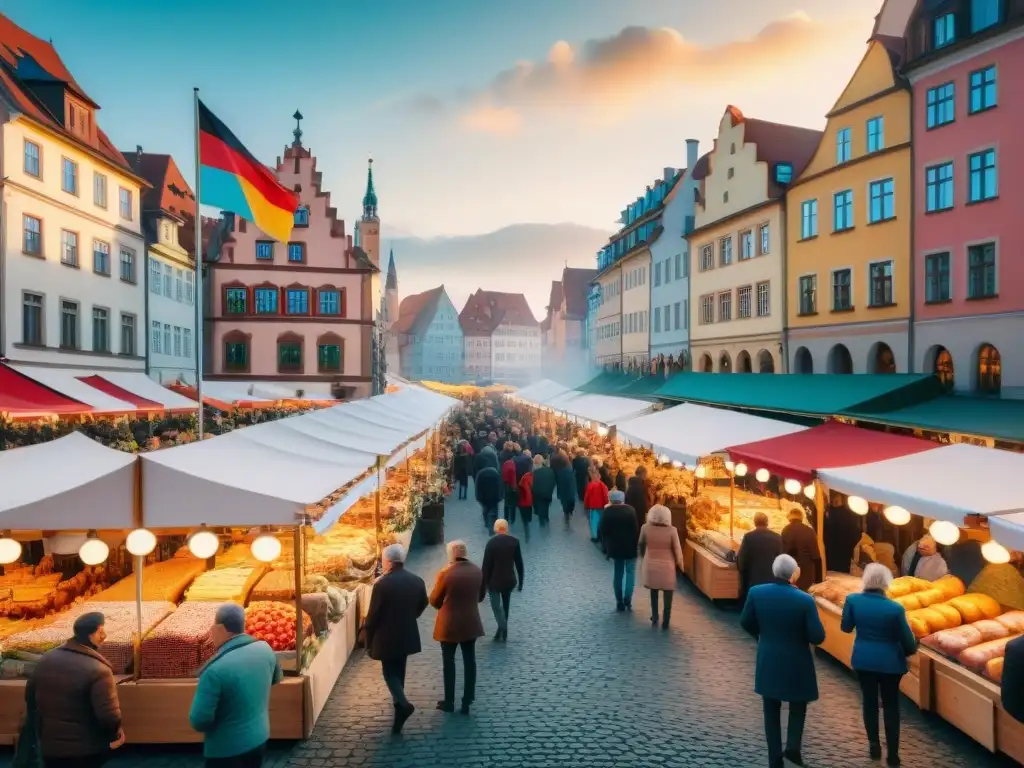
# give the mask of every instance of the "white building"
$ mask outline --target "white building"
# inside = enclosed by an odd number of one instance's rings
[[[140,219],[140,192],[145,185],[96,124],[98,106],[87,96],[62,63],[54,48],[0,16],[0,50],[6,65],[0,72],[0,122],[3,184],[2,285],[3,312],[0,321],[0,355],[14,363],[95,370],[145,370],[143,261],[145,248]]]
[[[662,219],[663,232],[650,246],[652,263],[650,327],[650,358],[654,360],[663,354],[666,360],[671,356],[674,362],[678,360],[681,353],[688,354],[689,342],[689,256],[686,236],[694,227],[696,198],[699,191],[699,181],[693,177],[698,161],[698,141],[690,138],[687,142],[687,165],[667,196]]]
[[[148,251],[145,281],[146,297],[146,317],[145,326],[148,330],[147,374],[161,384],[180,382],[194,385],[196,381],[195,287],[196,283],[194,237],[195,198],[171,156],[136,151],[123,153],[136,172],[148,181],[152,188],[143,193],[142,214]]]
[[[479,380],[492,380],[499,383],[524,384],[540,378],[542,363],[542,346],[541,329],[523,295],[483,290],[478,289],[468,300],[459,317],[465,344],[465,374]]]

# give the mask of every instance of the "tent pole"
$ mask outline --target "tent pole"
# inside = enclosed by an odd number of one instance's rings
[[[303,528],[300,523],[295,529],[293,544],[295,605],[296,611],[296,654],[295,671],[297,675],[302,673],[302,649],[304,640],[302,608],[301,604],[303,580],[302,571],[302,548]]]
[[[144,556],[136,556],[134,560],[136,583],[135,597],[136,605],[136,631],[133,646],[133,681],[139,681],[141,674],[141,649],[143,628],[142,623],[143,579],[143,572],[145,560]],[[142,462],[140,458],[135,463],[133,497],[133,512],[134,524],[136,528],[142,527],[143,514],[142,503]]]
[[[819,480],[816,477],[814,481],[816,491],[815,494],[816,516],[818,543],[821,557],[822,567],[822,579],[827,572],[827,565],[823,532],[824,534],[825,501],[824,488]]]
[[[381,554],[382,554],[381,541],[381,470],[383,463],[383,457],[378,454],[376,462],[377,483],[374,495],[374,516],[375,538],[377,568],[381,568]],[[410,477],[410,487],[412,485]]]
[[[734,500],[735,478],[734,473],[730,472],[729,475],[730,482],[729,495],[729,513],[730,539],[733,539],[734,535]]]

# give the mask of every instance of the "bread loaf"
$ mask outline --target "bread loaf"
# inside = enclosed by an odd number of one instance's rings
[[[984,639],[979,629],[972,624],[968,624],[949,629],[943,630],[927,636],[922,639],[922,644],[944,654],[955,657],[968,648],[982,643]]]
[[[922,638],[928,635],[942,630],[949,629],[955,626],[942,612],[931,607],[908,612],[907,619],[916,637]]]
[[[901,605],[909,612],[918,610],[923,607],[915,594],[907,594],[907,595],[894,598],[894,601]]]
[[[947,600],[964,595],[966,591],[963,581],[950,573],[933,582],[932,587],[942,591],[944,595],[944,599]]]
[[[1010,641],[1010,637],[988,641],[967,649],[959,654],[958,659],[963,665],[979,673],[983,671],[989,661],[1003,656],[1006,644]]]
[[[1024,611],[1013,610],[996,617],[995,621],[1006,627],[1012,633],[1017,634],[1024,633]]]
[[[997,683],[1001,683],[1004,663],[1004,657],[999,657],[988,660],[986,663],[984,672],[985,676]]]
[[[947,598],[941,589],[935,588],[931,588],[913,594],[922,608],[924,608],[944,602]]]
[[[887,595],[893,599],[907,596],[911,594],[932,588],[932,583],[926,580],[911,576],[903,576],[893,580],[887,591]]]
[[[948,601],[948,604],[955,608],[960,612],[964,622],[968,623],[984,619],[993,619],[1001,614],[1000,604],[986,595],[974,593],[975,594],[966,594]]]

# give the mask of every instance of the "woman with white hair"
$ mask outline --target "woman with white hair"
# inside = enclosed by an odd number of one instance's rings
[[[639,553],[642,558],[641,571],[642,585],[650,590],[651,608],[651,624],[658,625],[658,596],[660,591],[663,599],[662,628],[667,629],[670,621],[672,602],[677,583],[677,569],[681,572],[684,568],[682,550],[677,530],[671,523],[671,514],[669,509],[662,505],[656,505],[647,512],[647,522],[641,527],[638,542]]]
[[[801,747],[807,704],[818,699],[816,672],[811,646],[821,644],[825,638],[825,632],[820,620],[814,598],[794,586],[800,575],[800,570],[793,556],[782,554],[775,558],[773,565],[774,582],[755,586],[750,589],[740,619],[741,626],[758,641],[755,677],[755,693],[763,698],[763,711],[769,763],[772,768],[783,768],[785,758],[797,765],[803,765]],[[783,702],[789,703],[789,717],[785,749],[782,745],[781,710]]]
[[[893,579],[891,571],[881,563],[871,563],[863,570],[863,593],[849,595],[844,605],[841,627],[844,632],[856,632],[851,663],[859,679],[862,692],[862,713],[871,759],[881,759],[878,714],[880,694],[884,718],[888,766],[900,766],[898,753],[900,724],[899,715],[899,686],[901,678],[908,670],[907,658],[918,650],[916,640],[909,626],[904,608],[886,596],[886,591]]]

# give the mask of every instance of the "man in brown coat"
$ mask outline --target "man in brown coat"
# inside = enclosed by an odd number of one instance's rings
[[[26,688],[26,700],[34,697],[38,714],[41,749],[45,768],[99,768],[107,762],[111,750],[120,747],[124,742],[119,704],[112,667],[97,650],[106,638],[103,613],[91,612],[78,617],[73,626],[73,638],[43,656]]]
[[[816,533],[810,526],[805,523],[803,509],[793,508],[788,515],[789,522],[782,532],[783,553],[789,555],[795,559],[800,569],[799,579],[794,584],[800,589],[806,592],[812,584],[822,581],[822,569],[821,554]]]
[[[464,691],[461,712],[467,715],[475,696],[476,674],[475,641],[485,634],[478,606],[486,592],[481,590],[483,578],[481,569],[469,561],[467,544],[461,540],[448,543],[449,564],[438,574],[429,602],[438,611],[433,636],[442,646],[444,699],[437,703],[437,709],[447,712],[454,712],[455,682],[455,650],[461,648],[465,671]]]
[[[765,513],[759,512],[754,515],[754,529],[744,535],[737,555],[737,567],[740,579],[740,601],[745,603],[747,593],[753,586],[774,582],[772,567],[776,557],[783,553],[783,544],[781,536],[768,528],[769,520]]]

